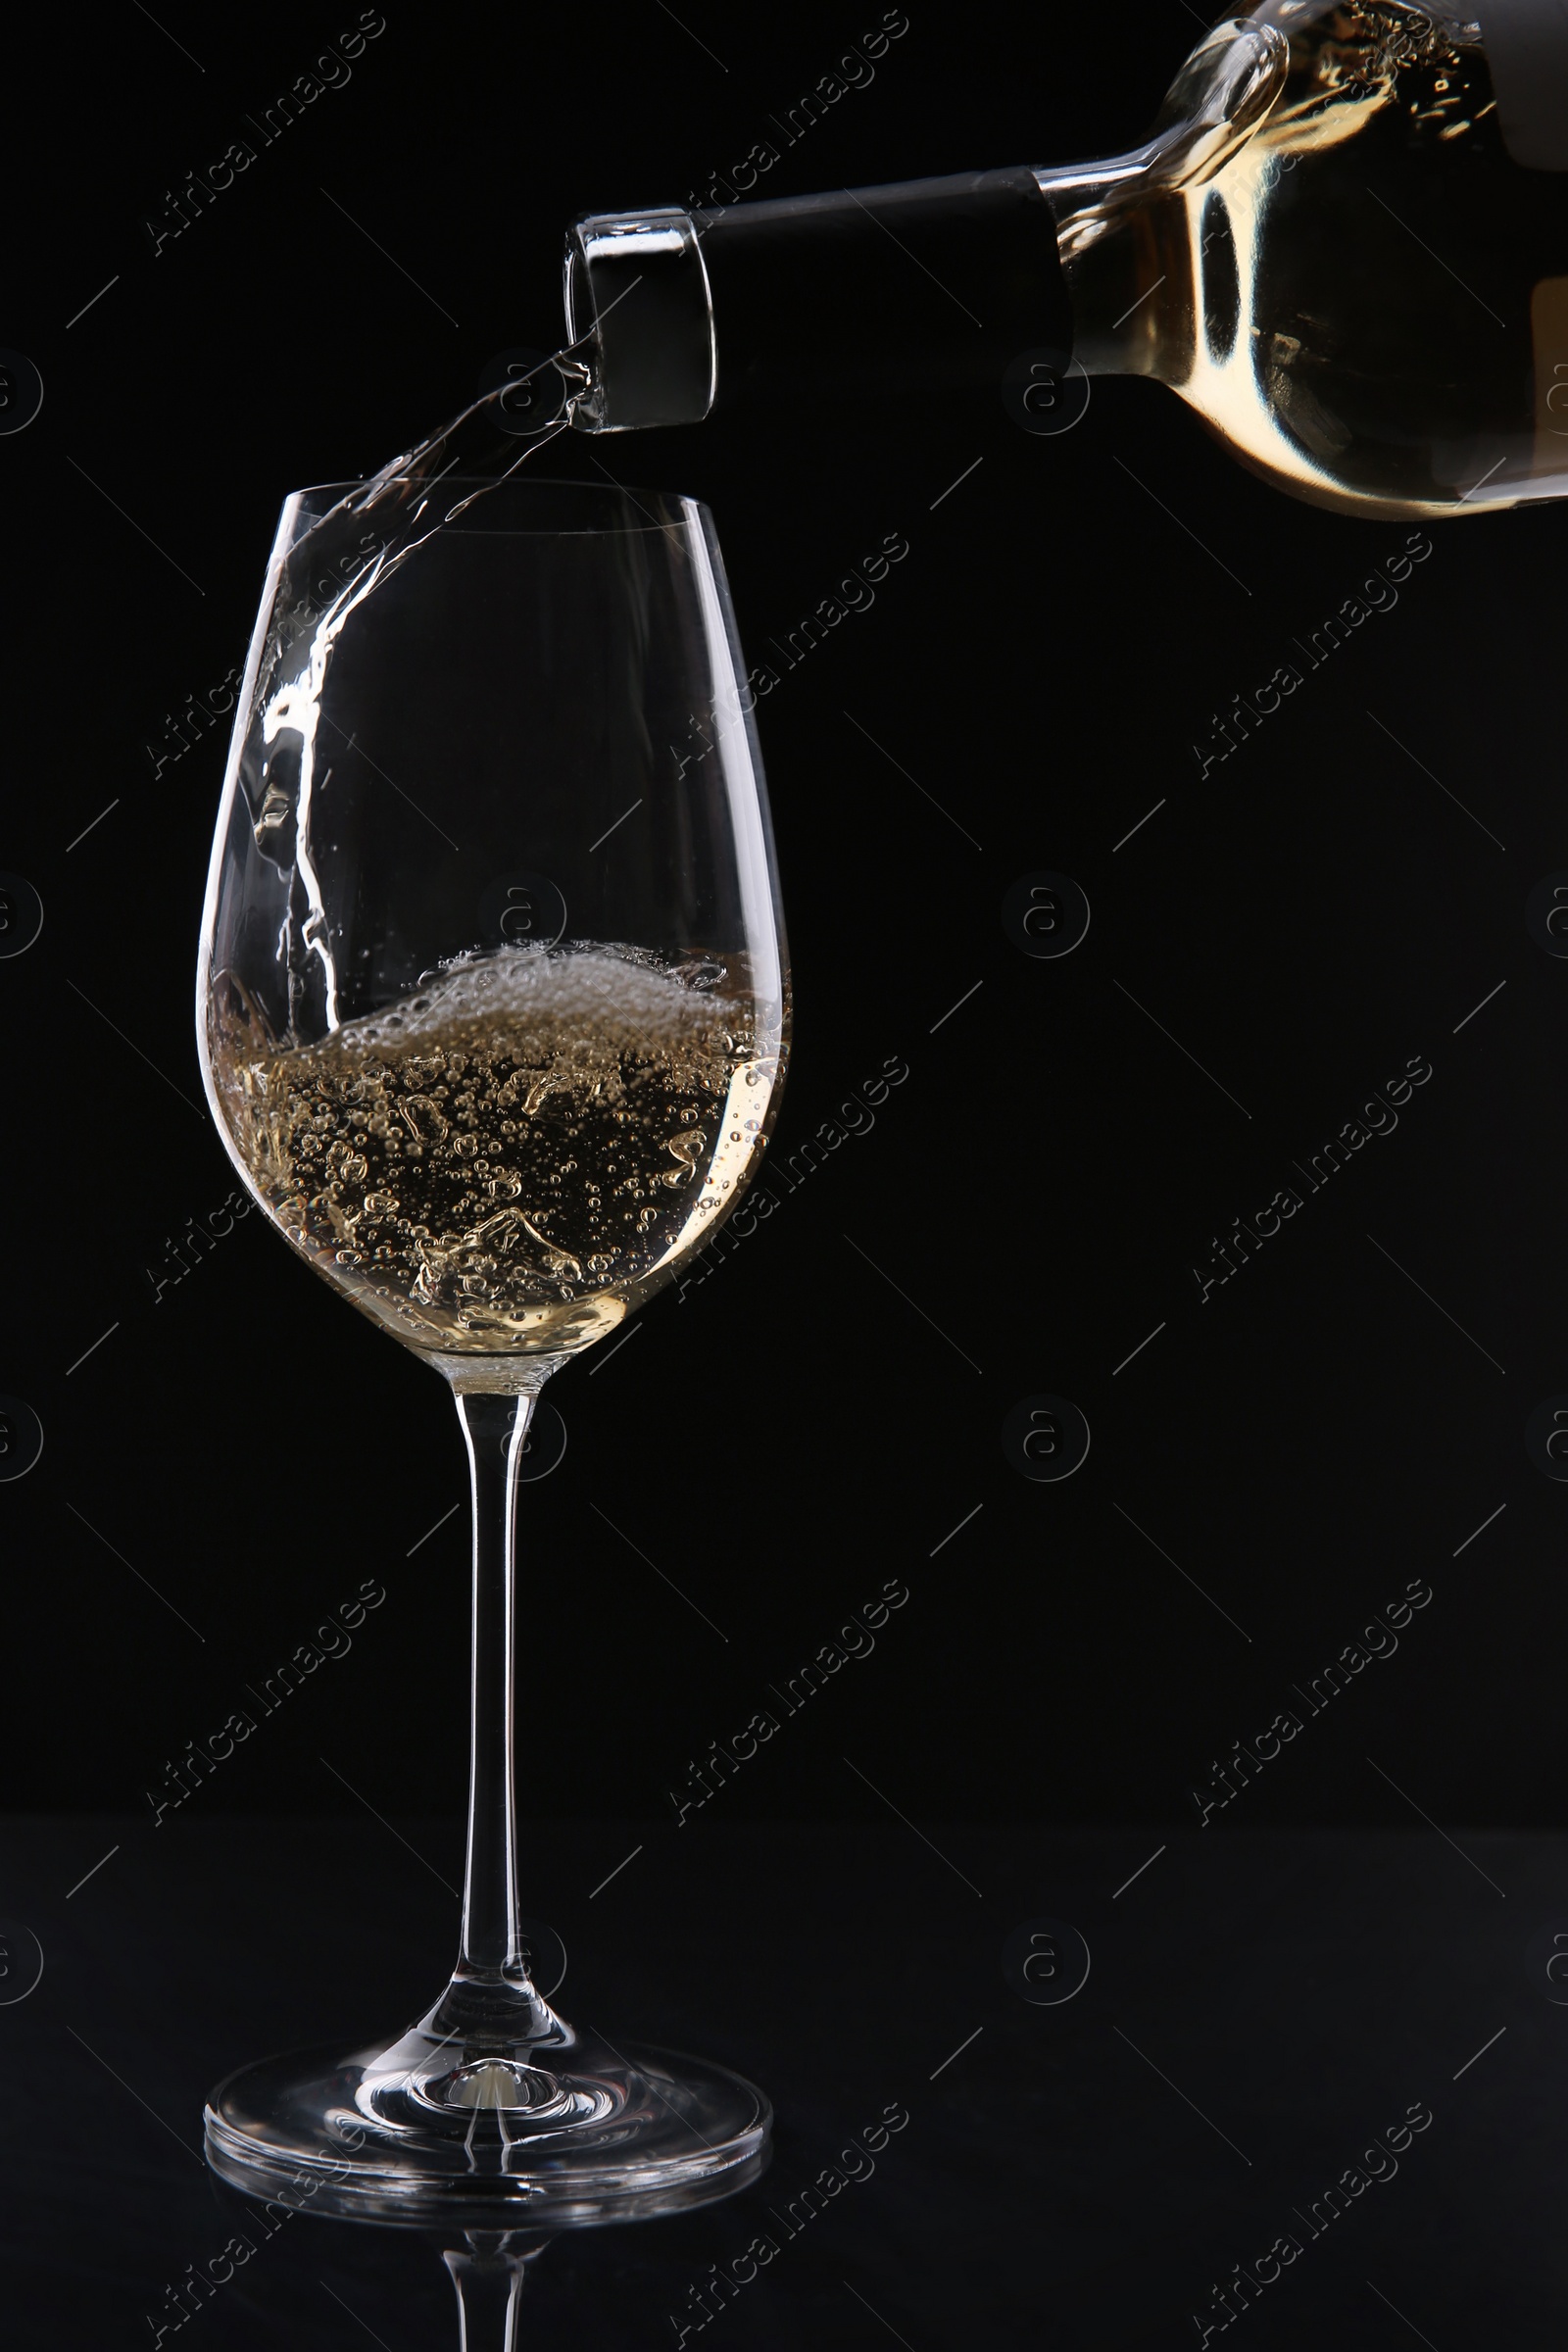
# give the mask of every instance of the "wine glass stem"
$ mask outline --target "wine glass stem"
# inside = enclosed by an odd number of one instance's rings
[[[515,2352],[519,2299],[525,2279],[525,2257],[497,2254],[485,2257],[455,2249],[442,2255],[457,2291],[460,2316],[460,2352]]]
[[[536,1399],[533,1396],[460,1395],[456,1400],[468,1450],[472,1480],[473,1586],[469,1803],[460,1978],[526,1978],[518,1908],[514,1766],[515,1501],[517,1467]]]

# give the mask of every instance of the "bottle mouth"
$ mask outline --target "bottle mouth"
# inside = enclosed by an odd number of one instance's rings
[[[711,410],[716,386],[716,356],[711,296],[697,223],[681,209],[658,207],[625,214],[585,217],[567,232],[564,294],[568,341],[590,346],[590,386],[576,405],[572,424],[588,431],[615,431],[700,422]]]

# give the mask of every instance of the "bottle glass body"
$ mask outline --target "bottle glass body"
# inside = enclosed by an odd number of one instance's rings
[[[1508,150],[1481,30],[1456,11],[1387,4],[1316,5],[1279,0],[1217,28],[1187,63],[1147,147],[1109,164],[1039,174],[1058,220],[1058,241],[1073,306],[1075,357],[1089,373],[1143,373],[1177,390],[1241,461],[1281,488],[1341,511],[1410,515],[1477,511],[1568,493],[1568,172],[1525,169]]]

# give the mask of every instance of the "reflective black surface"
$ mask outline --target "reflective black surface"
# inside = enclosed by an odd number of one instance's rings
[[[764,2082],[779,2109],[771,2173],[733,2202],[670,2221],[559,2236],[530,2271],[518,2344],[627,2347],[707,2339],[745,2348],[911,2346],[1153,2347],[1200,2340],[1194,2313],[1218,2328],[1212,2288],[1245,2268],[1245,2341],[1274,2347],[1456,2345],[1534,2347],[1559,2341],[1567,2298],[1560,2203],[1568,2181],[1568,2008],[1552,2000],[1550,1933],[1568,1929],[1568,1839],[1514,1834],[1206,1832],[1058,1834],[926,1822],[939,1853],[908,1829],[739,1828],[535,1831],[535,1907],[565,1938],[571,1997],[584,2020],[708,2050]],[[0,2011],[7,2341],[44,2346],[164,2342],[346,2347],[373,2337],[394,2352],[457,2344],[457,2304],[433,2240],[254,2207],[216,2181],[199,2159],[202,2096],[236,2056],[411,2014],[446,1945],[457,1825],[342,1823],[8,1821],[2,1843],[6,1907],[43,1945],[37,1988]],[[359,2017],[312,2014],[309,1956],[331,1939],[364,1986]],[[204,2271],[222,2279],[176,2329],[171,2290]],[[596,1896],[601,1871],[641,1840],[643,1851]],[[114,1844],[121,1849],[67,1901],[65,1889]]]

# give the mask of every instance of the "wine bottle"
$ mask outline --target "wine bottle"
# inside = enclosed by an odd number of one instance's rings
[[[567,237],[567,332],[592,342],[595,387],[574,421],[599,432],[692,421],[738,402],[936,400],[990,382],[1021,421],[1048,430],[1080,413],[1095,375],[1145,375],[1175,390],[1239,460],[1278,487],[1338,511],[1406,517],[1479,512],[1568,495],[1568,10],[1552,0],[1273,0],[1210,31],[1176,76],[1147,144],[1111,160],[1068,168],[1012,170],[691,212],[668,208],[581,219]]]

